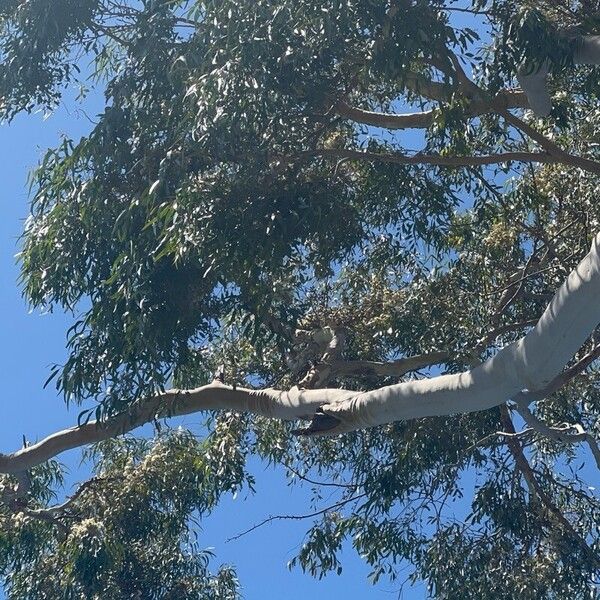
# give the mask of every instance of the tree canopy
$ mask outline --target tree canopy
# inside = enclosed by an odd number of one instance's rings
[[[23,293],[35,309],[70,311],[74,321],[67,333],[68,359],[50,371],[48,383],[81,412],[76,426],[0,458],[3,500],[0,512],[0,561],[10,599],[88,598],[236,598],[240,587],[232,569],[210,572],[209,554],[193,542],[193,515],[206,515],[229,492],[251,487],[250,454],[279,465],[298,481],[316,474],[338,494],[311,524],[294,564],[316,577],[341,568],[340,547],[349,542],[371,567],[374,583],[407,562],[435,599],[594,598],[600,576],[600,496],[575,468],[582,455],[600,469],[599,295],[600,291],[600,101],[600,3],[596,0],[389,0],[83,0],[4,0],[0,2],[0,118],[8,122],[19,113],[54,109],[68,87],[103,90],[106,104],[89,135],[77,141],[65,137],[47,151],[31,176],[31,210],[20,245]],[[53,502],[62,480],[58,453],[82,446],[94,475],[61,505]],[[458,522],[447,512],[471,470],[478,476],[467,516]],[[203,431],[169,430],[169,417],[206,410]],[[157,430],[151,441],[125,434],[150,421]]]

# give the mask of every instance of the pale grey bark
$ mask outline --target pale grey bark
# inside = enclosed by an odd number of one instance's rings
[[[302,390],[295,387],[288,391],[282,391],[270,389],[253,390],[225,385],[216,381],[209,385],[189,390],[172,390],[135,404],[130,411],[122,413],[102,423],[91,421],[86,424],[57,432],[32,445],[23,448],[11,454],[0,454],[0,473],[19,473],[43,462],[65,451],[121,435],[158,418],[184,415],[207,410],[224,410],[238,412],[248,412],[275,419],[292,420],[312,417],[322,404],[337,403],[354,396],[356,392],[336,389]]]
[[[597,442],[591,434],[585,431],[582,425],[578,424],[564,423],[557,426],[549,426],[531,412],[528,407],[524,405],[519,405],[516,409],[528,426],[534,431],[559,442],[570,444],[584,442],[588,444],[597,466],[600,470],[600,448]]]
[[[0,455],[0,473],[20,473],[55,456],[63,451],[117,436],[160,417],[182,415],[204,410],[222,410],[252,413],[275,419],[290,420],[313,417],[313,424],[305,433],[317,435],[331,435],[401,420],[484,410],[504,403],[525,390],[535,391],[548,389],[570,359],[583,344],[600,321],[600,235],[598,233],[589,252],[556,293],[535,327],[520,340],[504,348],[490,359],[466,372],[401,383],[362,393],[340,389],[316,389],[302,390],[295,387],[288,391],[235,388],[217,382],[194,390],[173,390],[138,403],[128,411],[100,424],[93,422],[56,433],[35,444],[8,455]]]
[[[547,78],[550,66],[549,61],[545,61],[537,70],[530,73],[521,72],[517,73],[517,79],[520,85],[527,97],[529,105],[534,114],[539,117],[545,117],[552,111],[552,102],[548,87]]]
[[[467,372],[402,383],[363,393],[340,403],[323,405],[321,411],[340,420],[341,424],[333,432],[347,431],[405,419],[484,410],[503,403],[525,389],[533,391],[546,388],[560,372],[589,336],[600,321],[600,233],[594,240],[590,251],[556,293],[535,327],[520,340],[504,348],[493,357]]]
[[[536,116],[543,117],[547,116],[552,110],[552,101],[547,83],[547,79],[550,68],[550,63],[547,59],[538,69],[530,73],[521,72],[517,74],[517,78],[528,99],[531,108]],[[583,36],[573,56],[573,62],[577,65],[596,65],[600,64],[600,36]]]

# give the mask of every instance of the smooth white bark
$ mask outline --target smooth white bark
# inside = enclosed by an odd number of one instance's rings
[[[594,240],[590,251],[557,292],[534,328],[520,340],[504,348],[493,357],[470,371],[423,380],[402,383],[363,393],[342,402],[323,406],[321,411],[340,420],[342,424],[330,433],[337,433],[417,417],[446,415],[487,409],[505,402],[523,389],[536,390],[545,388],[579,349],[600,321],[600,233]]]
[[[189,390],[172,390],[140,402],[133,406],[130,411],[122,413],[102,423],[91,421],[83,425],[56,432],[37,443],[10,454],[0,454],[0,473],[19,473],[44,462],[65,451],[121,435],[158,418],[183,415],[208,410],[223,410],[239,412],[248,412],[275,419],[292,420],[311,417],[323,404],[341,402],[357,394],[356,392],[337,389],[301,390],[295,387],[288,391],[282,391],[270,389],[254,390],[224,385],[216,381],[209,385]]]
[[[549,71],[550,63],[546,60],[537,71],[527,74],[521,72],[517,74],[517,78],[528,99],[530,107],[537,116],[544,117],[550,113],[552,108],[552,102],[547,83],[547,78]],[[580,41],[580,47],[574,52],[573,61],[576,65],[596,65],[600,64],[600,36],[584,36]]]
[[[20,473],[53,457],[64,451],[120,435],[161,417],[182,415],[205,410],[223,410],[252,413],[275,419],[290,420],[313,417],[319,413],[335,417],[340,423],[327,431],[311,430],[315,435],[331,435],[399,420],[484,410],[505,402],[524,389],[533,391],[547,388],[600,322],[600,233],[594,240],[590,251],[557,292],[535,327],[523,338],[499,351],[495,356],[467,372],[402,383],[363,393],[340,389],[318,389],[281,391],[272,389],[252,390],[224,385],[218,382],[192,390],[173,390],[139,402],[128,411],[101,423],[92,422],[56,433],[35,444],[11,454],[0,454],[0,473]]]

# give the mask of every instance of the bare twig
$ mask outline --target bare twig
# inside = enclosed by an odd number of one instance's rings
[[[258,523],[236,535],[227,539],[226,542],[230,542],[238,539],[273,521],[282,520],[303,520],[324,514],[332,511],[354,501],[366,496],[366,493],[361,493],[314,512],[301,515],[276,515],[270,516]]]
[[[291,472],[294,476],[308,483],[321,487],[331,487],[349,489],[355,489],[359,487],[357,484],[349,484],[343,483],[329,482],[317,481],[307,477],[299,472],[288,464],[284,464],[285,468]]]
[[[558,426],[549,426],[531,412],[527,406],[523,405],[517,405],[516,410],[531,429],[549,438],[559,442],[571,444],[580,442],[584,442],[588,444],[598,468],[600,469],[600,448],[597,442],[593,436],[584,430],[580,424],[562,424]]]

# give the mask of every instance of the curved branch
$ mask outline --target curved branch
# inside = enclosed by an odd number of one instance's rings
[[[466,372],[401,383],[362,393],[341,389],[291,390],[287,391],[234,388],[218,382],[189,391],[172,390],[134,404],[128,412],[122,413],[102,423],[92,422],[56,433],[35,444],[8,455],[0,455],[0,473],[20,473],[67,450],[120,435],[157,418],[188,414],[204,410],[224,410],[253,413],[272,418],[290,420],[313,417],[311,425],[298,433],[313,435],[332,435],[400,420],[484,410],[504,403],[523,390],[543,390],[550,385],[600,321],[600,311],[597,300],[600,295],[600,233],[594,240],[590,251],[557,292],[534,328],[518,341],[507,346],[485,362]]]
[[[546,511],[552,522],[561,532],[564,536],[573,541],[580,549],[582,553],[594,568],[600,568],[600,556],[590,547],[585,539],[573,526],[554,503],[552,499],[543,489],[538,482],[524,453],[507,408],[503,406],[500,413],[502,425],[507,433],[506,442],[518,469],[521,473],[527,485],[531,495],[539,501],[541,505]]]
[[[126,433],[158,418],[184,415],[206,410],[226,410],[240,412],[249,412],[267,417],[288,420],[293,420],[312,415],[325,403],[336,402],[354,396],[357,392],[337,389],[303,390],[296,388],[286,391],[269,389],[253,390],[225,385],[215,381],[208,385],[193,390],[170,390],[134,404],[129,411],[121,413],[103,422],[91,421],[83,425],[59,431],[34,444],[10,454],[0,454],[0,473],[18,474],[46,461],[65,451],[101,441]]]
[[[335,104],[334,110],[337,115],[355,122],[361,124],[389,129],[427,128],[432,124],[436,111],[431,110],[420,112],[399,114],[375,112],[354,107],[341,100]]]
[[[590,251],[575,269],[556,293],[535,327],[518,341],[505,347],[494,356],[471,370],[461,373],[402,383],[363,393],[340,403],[321,406],[324,415],[338,419],[341,424],[326,433],[337,433],[406,419],[483,410],[502,404],[524,389],[535,391],[546,388],[562,370],[567,362],[583,344],[600,321],[600,309],[597,300],[600,294],[600,233],[593,241]],[[319,434],[318,415],[305,433]]]
[[[531,162],[549,164],[561,163],[557,158],[546,153],[524,152],[509,152],[497,154],[485,155],[455,156],[445,156],[438,154],[417,154],[409,156],[397,152],[391,153],[380,153],[348,149],[321,149],[302,153],[303,156],[318,156],[326,158],[357,160],[372,162],[380,162],[404,165],[428,165],[454,167],[489,165],[512,162]],[[292,159],[284,159],[289,161]]]
[[[585,431],[581,425],[575,424],[567,424],[558,427],[550,426],[545,423],[531,412],[528,407],[521,405],[515,408],[527,425],[533,430],[549,438],[559,442],[571,444],[581,442],[587,442],[599,470],[600,468],[600,448],[598,443],[592,435]]]
[[[390,129],[428,128],[433,122],[436,112],[432,110],[414,113],[397,114],[376,112],[365,110],[351,106],[342,100],[340,100],[335,104],[334,111],[340,116],[362,124]],[[505,90],[489,101],[472,101],[466,112],[466,117],[471,118],[502,109],[517,108],[528,108],[529,106],[526,95],[522,91]],[[433,99],[446,100],[449,98],[440,97],[440,94],[435,94]],[[428,97],[432,95],[423,93]]]
[[[506,109],[497,109],[498,114],[502,116],[506,122],[510,124],[522,132],[538,144],[549,154],[556,158],[558,162],[580,168],[596,174],[600,174],[600,163],[583,157],[572,155],[565,151],[534,128],[518,117],[512,114]]]

